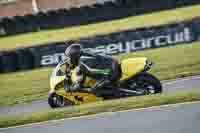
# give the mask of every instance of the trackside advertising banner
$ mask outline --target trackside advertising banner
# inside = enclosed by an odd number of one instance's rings
[[[22,70],[27,69],[32,69],[40,67],[54,66],[64,59],[64,51],[70,44],[77,43],[81,44],[85,50],[100,54],[112,55],[116,55],[118,54],[134,52],[143,50],[164,47],[172,47],[176,45],[181,45],[185,44],[186,45],[194,41],[200,41],[200,17],[192,20],[178,23],[174,23],[161,26],[151,27],[133,30],[130,30],[111,34],[87,38],[83,38],[78,40],[73,40],[66,42],[60,42],[49,44],[19,49],[17,49],[14,51],[0,52],[0,72],[6,72]]]
[[[148,28],[141,29],[130,31],[132,30],[128,31],[107,35],[103,36],[99,36],[91,38],[81,39],[76,41],[64,42],[59,43],[54,45],[44,46],[38,49],[34,52],[41,54],[37,60],[37,66],[50,66],[55,65],[64,58],[64,51],[70,44],[77,43],[81,44],[84,48],[86,50],[88,50],[99,54],[114,55],[123,53],[127,53],[142,50],[149,49],[153,48],[166,47],[172,46],[180,44],[186,44],[199,39],[200,34],[199,30],[200,22],[199,20],[195,20],[188,22],[184,22],[176,24],[171,24],[163,26]]]
[[[98,45],[95,47],[91,45],[91,47],[89,48],[85,48],[88,50],[96,52],[94,53],[113,55],[111,54],[128,53],[134,51],[142,50],[151,48],[155,48],[160,47],[174,45],[180,43],[185,43],[190,42],[193,40],[194,40],[191,30],[189,27],[181,27],[183,28],[176,31],[170,33],[164,32],[157,35],[153,33],[152,34],[147,32],[149,35],[145,36],[142,36],[146,34],[145,33],[140,35],[141,36],[137,38],[136,39],[137,35],[131,34],[128,39],[124,41],[122,40],[120,41],[107,43],[103,44],[103,43]],[[169,29],[172,30],[174,29]]]
[[[112,40],[107,40],[103,38],[105,42],[103,42],[96,40],[92,41],[88,40],[83,40],[75,42],[73,43],[77,43],[82,44],[85,50],[100,54],[113,55],[123,53],[127,53],[135,51],[153,48],[168,46],[172,46],[181,43],[186,43],[190,42],[194,40],[194,37],[190,28],[188,27],[182,27],[182,29],[169,33],[164,33],[164,32],[157,35],[155,33],[154,37],[151,32],[148,36],[141,36],[145,34],[145,33],[140,36],[141,37],[135,38],[138,36],[134,36],[134,33],[129,36],[125,36],[123,37],[128,39],[126,40],[118,40],[120,41]],[[52,65],[56,64],[63,59],[64,59],[64,51],[67,46],[71,44],[67,43],[65,44],[61,44],[61,46],[60,47],[56,46],[53,48],[55,46],[50,47],[46,49],[40,49],[41,57],[40,65],[44,66],[48,65]],[[169,29],[172,30],[174,29]]]

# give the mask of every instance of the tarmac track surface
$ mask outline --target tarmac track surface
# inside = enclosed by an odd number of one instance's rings
[[[198,103],[192,103],[172,105],[144,109],[132,110],[122,112],[106,113],[92,116],[61,120],[43,123],[26,126],[18,127],[19,128],[0,129],[0,133],[42,133],[46,132],[51,133],[59,132],[66,133],[66,132],[73,133],[128,133],[200,133],[200,102]]]
[[[191,89],[196,89],[200,88],[200,76],[191,76],[193,77],[189,77],[180,79],[171,80],[167,81],[162,81],[163,87],[163,92],[166,93],[170,93],[175,91],[179,91]],[[16,114],[30,112],[42,110],[50,109],[49,105],[48,105],[47,101],[37,101],[30,103],[20,104],[10,107],[5,107],[1,108],[0,106],[0,115],[9,114]],[[198,132],[200,133],[200,131]]]

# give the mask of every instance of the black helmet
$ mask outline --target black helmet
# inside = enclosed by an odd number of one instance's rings
[[[74,44],[70,45],[70,46],[66,48],[65,53],[65,57],[66,55],[69,59],[71,64],[75,67],[78,65],[81,54],[81,49],[82,49],[80,44]]]

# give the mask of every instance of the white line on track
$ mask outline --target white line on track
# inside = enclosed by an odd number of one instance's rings
[[[181,79],[169,80],[165,80],[161,82],[165,85],[177,84],[175,83],[177,83],[190,80],[195,80],[199,79],[200,81],[200,76],[191,76],[193,77],[179,78]]]
[[[200,104],[200,101],[197,101],[193,102],[187,102],[175,104],[170,104],[158,106],[155,106],[144,108],[133,109],[120,111],[112,112],[106,112],[90,115],[81,116],[77,117],[67,118],[60,119],[48,121],[40,122],[28,124],[16,126],[5,128],[0,128],[0,132],[4,130],[19,128],[32,127],[30,126],[46,125],[48,124],[60,122],[68,120],[74,120],[88,118],[100,117],[106,115],[111,115],[119,113],[123,113],[135,111],[148,110],[154,110],[159,108],[170,107],[177,107],[182,105],[195,104]]]

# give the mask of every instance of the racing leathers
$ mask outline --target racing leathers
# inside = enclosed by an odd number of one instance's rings
[[[107,87],[107,85],[111,84],[116,81],[118,80],[120,73],[119,65],[118,61],[108,56],[99,55],[91,53],[83,52],[81,52],[81,57],[78,66],[76,66],[77,72],[76,70],[77,82],[76,84],[73,84],[68,80],[65,86],[65,90],[68,91],[68,90],[73,91],[80,91],[84,90],[84,86],[83,86],[85,78],[87,76],[91,77],[97,81],[95,85],[89,90],[94,93],[100,89]]]

